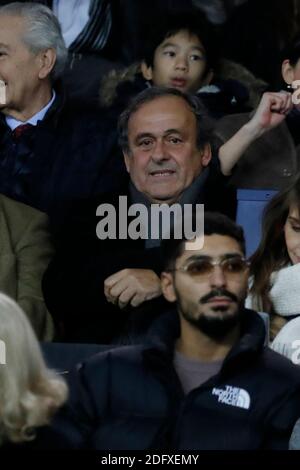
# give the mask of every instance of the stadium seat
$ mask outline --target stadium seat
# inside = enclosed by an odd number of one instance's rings
[[[47,365],[61,373],[63,373],[69,370],[78,363],[96,354],[105,350],[111,349],[115,346],[111,345],[88,344],[68,343],[49,343],[45,342],[41,344],[43,355]]]
[[[261,234],[261,219],[264,208],[267,203],[277,192],[276,190],[271,190],[237,189],[237,211],[236,222],[244,228],[246,243],[246,254],[248,258],[255,250],[260,242]]]

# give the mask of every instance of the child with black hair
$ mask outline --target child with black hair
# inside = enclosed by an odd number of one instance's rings
[[[128,104],[130,98],[136,95],[147,87],[158,86],[176,88],[183,92],[196,94],[206,107],[209,115],[216,119],[237,113],[246,117],[230,136],[226,140],[217,132],[217,152],[213,153],[218,156],[222,174],[229,177],[231,173],[235,173],[236,165],[249,146],[267,132],[282,123],[291,108],[291,95],[285,92],[279,93],[265,93],[262,98],[254,114],[249,115],[247,105],[249,94],[244,85],[236,80],[221,80],[217,78],[219,74],[219,63],[217,37],[213,33],[212,27],[201,13],[196,11],[177,15],[169,15],[160,22],[154,25],[153,29],[146,42],[142,61],[138,68],[136,66],[126,71],[121,77],[117,77],[117,84],[110,75],[101,93],[103,106],[103,97],[110,108],[107,114],[117,121],[118,117]],[[270,168],[265,169],[264,161],[259,161],[262,172],[257,165],[257,161],[253,158],[253,165],[250,163],[246,173],[265,180],[265,176]],[[268,156],[269,161],[273,156]]]
[[[211,116],[215,118],[219,118],[227,114],[248,111],[249,94],[247,89],[241,82],[232,79],[224,80],[219,78],[219,69],[218,38],[202,13],[198,11],[181,15],[169,15],[151,29],[146,40],[142,60],[138,70],[134,69],[121,78],[116,88],[116,99],[109,102],[120,111],[127,105],[130,98],[149,86],[163,86],[176,88],[182,91],[197,94],[206,106]],[[105,86],[101,96],[107,101],[107,87]]]
[[[218,38],[210,24],[206,21],[205,16],[199,13],[194,14],[175,16],[167,19],[161,26],[159,30],[155,30],[151,35],[146,46],[141,68],[143,78],[156,86],[167,86],[177,88],[183,91],[197,94],[206,106],[211,116],[217,118],[227,114],[246,111],[249,94],[245,86],[237,80],[224,80],[219,77],[219,51]]]
[[[286,108],[283,118],[278,119],[272,131],[263,135],[258,133],[249,146],[245,147],[242,158],[240,158],[230,181],[233,186],[248,189],[271,189],[278,190],[286,188],[291,182],[295,174],[299,171],[300,153],[300,109],[299,100],[300,94],[297,82],[300,78],[300,36],[296,36],[288,47],[283,51],[280,65],[277,70],[280,75],[279,89],[285,90],[272,95],[286,94],[290,96],[290,106]],[[247,113],[226,116],[217,122],[216,135],[220,142],[228,142],[238,129],[242,129],[252,116]]]

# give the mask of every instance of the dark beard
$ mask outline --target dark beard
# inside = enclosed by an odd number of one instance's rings
[[[227,307],[216,307],[215,311],[224,312],[224,316],[212,316],[200,315],[199,318],[195,318],[187,312],[183,310],[180,298],[177,291],[178,306],[181,314],[190,324],[194,326],[207,336],[215,340],[221,340],[235,328],[240,322],[240,306],[239,304],[236,313],[230,315],[226,315]],[[212,290],[210,293],[200,299],[199,304],[206,304],[210,299],[216,296],[225,296],[238,303],[238,298],[233,293],[221,288]]]
[[[203,333],[212,339],[216,340],[220,340],[224,338],[228,334],[238,325],[240,321],[240,317],[238,311],[235,315],[220,317],[210,317],[202,315],[198,318],[194,318],[190,316],[185,312],[180,309],[180,312],[185,319],[187,321],[198,329]],[[219,307],[218,309],[220,312],[221,310]]]

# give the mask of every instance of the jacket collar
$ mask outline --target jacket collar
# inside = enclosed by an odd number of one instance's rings
[[[43,123],[44,122],[48,124],[49,122],[53,122],[53,124],[56,128],[58,120],[61,113],[66,104],[66,93],[62,84],[60,81],[57,81],[54,88],[56,93],[56,97],[52,105],[48,110],[42,122]]]
[[[52,104],[46,113],[42,121],[39,121],[38,126],[43,126],[46,122],[48,126],[52,121],[55,127],[56,125],[60,114],[66,103],[66,94],[62,84],[58,80],[55,84],[54,88],[56,96]],[[2,113],[0,113],[0,129],[5,130],[10,130],[10,129],[6,122],[5,115]]]
[[[227,375],[227,372],[232,373],[233,368],[239,368],[241,364],[245,365],[255,360],[264,347],[265,335],[265,327],[263,321],[257,313],[251,310],[244,308],[241,314],[241,335],[239,340],[233,347],[224,360],[220,373],[222,375]],[[144,351],[144,360],[150,365],[158,364],[172,365],[175,341],[180,336],[180,328],[179,317],[176,311],[173,309],[160,317],[154,324],[149,333],[150,340],[150,344]]]

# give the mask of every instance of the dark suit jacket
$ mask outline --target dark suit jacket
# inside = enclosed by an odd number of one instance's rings
[[[15,143],[3,115],[0,124],[0,191],[7,196],[25,203],[51,215],[53,220],[60,218],[62,209],[65,205],[66,201],[71,200],[91,197],[96,194],[117,189],[122,178],[126,173],[122,155],[117,146],[115,123],[111,123],[101,112],[83,112],[69,105],[59,93],[56,99],[44,118],[26,134],[21,137],[21,142]],[[31,153],[26,161],[22,162],[18,153],[23,138],[24,143]],[[21,168],[16,170],[16,164]]]
[[[68,210],[69,218],[65,221],[57,237],[57,254],[46,272],[43,282],[43,289],[47,306],[59,325],[63,325],[63,341],[109,343],[125,333],[136,334],[141,334],[145,332],[155,316],[159,314],[162,307],[165,307],[165,302],[160,298],[145,302],[139,307],[122,310],[107,302],[104,293],[104,280],[109,276],[125,268],[148,269],[152,270],[159,275],[163,269],[160,247],[156,247],[145,249],[145,240],[119,239],[117,225],[117,239],[100,240],[96,234],[96,226],[100,219],[96,214],[97,207],[102,203],[109,203],[118,209],[119,193],[99,197],[76,204]],[[205,208],[216,210],[226,202],[222,185],[227,180],[215,171],[199,189],[197,203],[205,203]],[[128,196],[128,186],[121,194]]]
[[[59,328],[63,324],[63,341],[108,343],[120,333],[129,314],[128,310],[123,311],[108,302],[104,295],[104,281],[108,276],[125,268],[140,268],[154,270],[158,275],[161,270],[160,250],[156,247],[145,251],[144,240],[118,239],[98,240],[96,233],[96,226],[100,219],[96,215],[96,208],[103,202],[111,204],[117,208],[119,194],[111,194],[106,196],[83,201],[74,205],[69,211],[69,216],[56,236],[57,254],[48,268],[43,281],[43,289],[48,307],[53,314]]]

